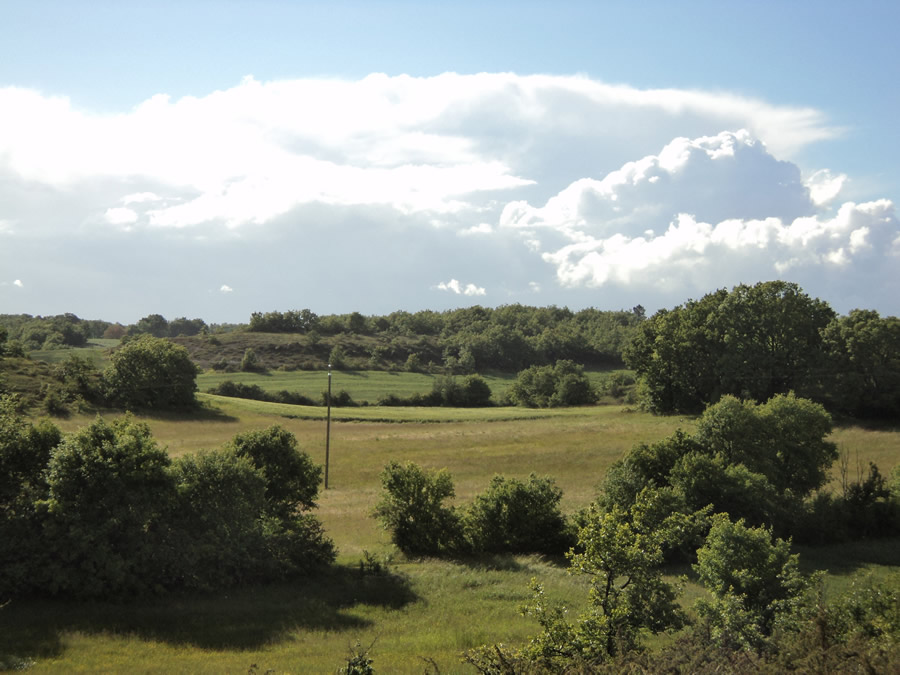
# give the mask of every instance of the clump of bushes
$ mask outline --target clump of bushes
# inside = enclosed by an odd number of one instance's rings
[[[582,367],[570,360],[559,360],[552,366],[532,366],[518,374],[517,378],[507,394],[512,405],[535,408],[560,407],[594,404],[597,399],[597,393],[591,385]]]
[[[296,405],[314,406],[319,404],[312,399],[296,392],[284,390],[272,393],[266,391],[258,385],[252,384],[246,384],[227,380],[214,387],[208,389],[207,393],[223,396]]]
[[[486,553],[531,553],[562,554],[573,544],[572,528],[558,507],[562,493],[551,478],[540,478],[532,473],[526,481],[496,476],[486,491],[476,497],[470,505],[458,508],[444,504],[455,495],[451,476],[446,470],[429,471],[411,462],[404,464],[392,462],[386,466],[381,475],[384,492],[373,514],[391,534],[392,542],[407,555],[462,555]]]
[[[474,374],[465,377],[461,383],[453,376],[438,377],[435,381],[431,391],[427,394],[414,394],[409,397],[400,397],[394,394],[389,394],[378,399],[378,405],[385,406],[434,407],[487,407],[492,405],[492,393],[489,385],[480,375]]]
[[[118,598],[183,589],[206,590],[281,579],[310,572],[332,563],[336,551],[312,512],[322,471],[298,448],[294,436],[279,427],[240,435],[222,449],[173,459],[153,441],[148,426],[128,415],[110,423],[101,418],[66,438],[48,421],[35,426],[23,419],[8,396],[0,398],[0,556],[0,597],[47,595],[88,598]]]

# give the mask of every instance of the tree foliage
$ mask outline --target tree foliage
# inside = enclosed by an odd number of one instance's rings
[[[235,436],[228,447],[237,457],[246,457],[265,479],[265,496],[266,510],[270,515],[281,518],[288,518],[300,511],[315,508],[322,472],[321,467],[313,463],[309,455],[300,451],[295,436],[281,426],[275,425],[263,430],[245,432]]]
[[[861,417],[897,417],[900,413],[900,317],[882,317],[875,311],[857,309],[831,323],[822,333],[828,360],[823,398],[837,411]]]
[[[47,471],[48,493],[46,503],[48,517],[45,526],[54,545],[54,571],[48,582],[52,593],[89,596],[134,594],[152,589],[159,576],[154,570],[154,558],[164,539],[165,506],[174,489],[168,454],[154,442],[147,425],[127,416],[111,423],[99,418],[91,425],[66,438],[51,455]]]
[[[532,473],[526,481],[495,475],[486,491],[478,495],[465,510],[463,525],[470,547],[476,552],[499,553],[535,553],[560,554],[566,552],[573,543],[570,536],[568,523],[559,508],[562,492],[550,477],[539,477]]]
[[[113,353],[105,377],[109,399],[127,408],[189,408],[195,406],[196,378],[199,369],[191,360],[186,349],[167,340],[144,335],[129,340]]]
[[[778,620],[795,614],[811,581],[799,572],[799,555],[791,554],[789,541],[774,538],[770,530],[762,527],[747,527],[741,519],[734,523],[727,514],[718,514],[714,519],[705,543],[697,552],[696,570],[702,583],[711,593],[713,599],[697,601],[699,615],[708,623],[713,641],[727,647],[760,649],[765,638],[771,634]]]
[[[517,405],[536,408],[560,407],[591,404],[598,398],[582,368],[570,360],[562,360],[551,366],[532,366],[519,373],[508,394],[511,401]]]
[[[791,509],[799,508],[803,500],[825,483],[828,471],[838,456],[836,447],[828,438],[832,428],[830,416],[820,404],[788,394],[775,396],[764,404],[746,403],[728,395],[708,408],[699,418],[695,434],[689,435],[681,431],[652,445],[638,444],[611,466],[603,482],[600,500],[606,506],[630,507],[644,489],[673,489],[683,502],[685,510],[694,511],[709,505],[717,512],[724,511],[757,525],[775,525],[780,531],[797,525],[797,519],[789,517]]]
[[[455,492],[450,474],[444,469],[437,471],[428,471],[411,462],[404,464],[392,461],[382,471],[381,480],[384,491],[372,514],[382,522],[383,527],[391,533],[392,542],[403,552],[412,555],[436,555],[457,549],[461,531],[460,518],[454,507],[444,505],[445,500],[452,498]]]
[[[809,396],[816,390],[823,363],[822,331],[834,317],[834,312],[821,300],[810,298],[796,284],[772,280],[751,286],[739,285],[730,292],[720,290],[670,310],[662,310],[641,325],[624,354],[626,362],[643,379],[649,408],[661,412],[697,412],[727,394],[763,402],[778,393],[798,392]]]
[[[123,597],[181,589],[212,589],[274,580],[307,573],[332,562],[335,549],[310,511],[321,474],[297,448],[293,437],[277,427],[235,441],[221,450],[182,457],[173,463],[164,449],[159,448],[146,425],[128,415],[110,423],[101,418],[63,439],[58,429],[46,422],[33,427],[15,411],[12,400],[2,399],[0,409],[0,598],[28,594],[76,597]]]

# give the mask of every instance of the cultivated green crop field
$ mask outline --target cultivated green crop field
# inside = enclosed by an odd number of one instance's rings
[[[499,557],[470,563],[394,558],[386,575],[361,575],[358,563],[367,552],[381,562],[394,556],[388,537],[369,515],[380,494],[379,472],[390,459],[414,461],[426,467],[449,469],[461,503],[485,489],[494,474],[525,478],[530,472],[553,476],[564,492],[563,509],[570,513],[589,504],[607,467],[635,443],[659,440],[679,427],[690,430],[694,422],[689,418],[657,417],[613,405],[550,411],[498,408],[474,410],[364,407],[332,410],[329,486],[320,496],[318,513],[339,549],[339,564],[330,576],[305,582],[198,596],[143,599],[128,603],[14,601],[0,609],[0,652],[35,661],[31,672],[214,673],[334,673],[341,666],[354,642],[369,647],[377,673],[422,673],[436,665],[440,673],[475,672],[459,660],[461,652],[486,642],[520,643],[537,631],[537,625],[517,612],[529,597],[528,582],[534,576],[545,583],[547,595],[576,609],[585,601],[586,580],[568,576],[563,561],[531,557]],[[200,395],[205,407],[199,415],[146,417],[159,443],[175,455],[221,446],[239,432],[280,423],[296,435],[302,448],[321,464],[325,461],[325,410]],[[807,568],[828,568],[831,588],[845,587],[854,574],[869,571],[900,586],[900,539],[801,551]],[[838,428],[833,439],[857,461],[875,461],[885,475],[900,461],[900,431],[854,427]],[[355,376],[378,384],[379,377],[430,391],[428,376],[335,373],[334,389],[347,389],[358,401],[369,398],[342,381]],[[324,372],[260,375],[249,383],[310,376],[310,395],[317,395],[326,383]],[[57,423],[68,431],[83,425],[91,418],[73,417]],[[689,583],[684,600],[689,605],[701,591]],[[212,385],[210,374],[200,377],[201,391]],[[279,383],[265,389],[298,389]],[[403,395],[395,383],[389,391]]]

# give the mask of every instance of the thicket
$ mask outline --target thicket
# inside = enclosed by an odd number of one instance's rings
[[[311,572],[333,562],[335,549],[312,514],[322,471],[298,448],[292,435],[277,427],[238,436],[223,449],[171,460],[152,438],[148,427],[129,415],[110,423],[101,418],[65,438],[51,423],[30,424],[17,412],[14,398],[1,397],[0,412],[0,598],[26,595],[119,598],[184,589],[206,590],[268,581]]]
[[[0,314],[0,335],[10,342],[15,349],[25,350],[54,349],[64,347],[80,347],[85,345],[89,339],[102,337],[109,322],[84,320],[71,313],[67,314],[45,317],[24,314],[20,315]],[[1,346],[5,339],[0,339]]]
[[[663,580],[659,565],[666,549],[676,546],[684,523],[676,514],[659,521],[653,499],[637,502],[631,510],[592,508],[578,534],[578,545],[569,553],[570,573],[589,576],[591,584],[587,609],[572,619],[564,606],[548,604],[539,582],[532,582],[532,599],[520,610],[537,621],[541,630],[519,649],[496,643],[468,651],[465,660],[483,674],[667,672],[713,673],[730,672],[896,672],[900,664],[900,595],[887,584],[876,584],[863,577],[837,599],[825,600],[821,574],[807,575],[800,572],[798,555],[790,553],[790,542],[773,536],[770,530],[730,519],[726,513],[707,519],[706,532],[693,567],[710,596],[694,602],[695,619],[690,621],[678,602],[679,586]],[[646,650],[646,636],[665,632],[678,637],[658,650]]]
[[[40,403],[45,413],[56,416],[66,416],[72,408],[82,409],[91,404],[132,410],[147,409],[173,409],[188,410],[196,407],[196,377],[199,371],[184,348],[167,340],[144,335],[131,338],[124,338],[120,347],[111,354],[109,364],[103,372],[85,358],[73,353],[52,369],[52,380],[41,386]]]
[[[603,506],[629,508],[645,490],[665,493],[672,509],[690,513],[709,505],[717,512],[726,512],[749,523],[773,528],[777,534],[812,544],[843,541],[851,538],[900,535],[900,501],[893,497],[888,484],[875,465],[870,466],[868,476],[858,475],[854,482],[845,471],[841,493],[823,490],[829,470],[840,457],[837,448],[827,438],[832,428],[831,417],[820,404],[791,395],[777,395],[762,405],[727,396],[701,414],[693,436],[680,431],[654,444],[638,444],[611,466],[603,481],[598,499]]]
[[[400,311],[384,316],[364,316],[358,312],[342,315],[319,316],[307,309],[278,312],[253,313],[248,327],[249,331],[303,333],[325,335],[405,336],[436,339],[442,366],[452,373],[467,373],[490,370],[516,372],[532,365],[547,365],[566,359],[592,366],[621,364],[622,351],[644,317],[644,309],[639,306],[630,311],[602,311],[592,308],[576,312],[553,306],[542,308],[514,304],[493,308],[477,306],[441,312],[427,310],[413,313]]]
[[[493,405],[491,389],[482,376],[474,374],[465,376],[461,383],[453,376],[443,376],[436,379],[429,394],[414,394],[408,397],[401,397],[394,394],[388,394],[378,398],[377,404],[381,406],[412,406],[435,407],[487,407]]]
[[[822,300],[809,297],[797,285],[780,280],[719,290],[669,310],[661,310],[638,326],[624,353],[625,362],[639,375],[646,405],[655,412],[699,412],[725,395],[762,402],[777,394],[792,392],[825,404],[833,412],[861,417],[896,418],[900,413],[900,318],[882,317],[872,310],[855,310],[841,318]]]
[[[583,367],[569,360],[559,360],[554,365],[532,366],[518,373],[517,378],[508,393],[508,397],[513,404],[521,406],[534,408],[563,407],[592,404],[597,401],[598,396],[584,372]]]
[[[315,400],[298,393],[283,390],[272,393],[268,392],[258,385],[253,384],[237,383],[227,379],[214,387],[208,389],[207,393],[222,396],[288,404],[313,406],[319,404]]]
[[[452,478],[447,470],[429,471],[412,462],[404,463],[390,462],[380,475],[384,493],[372,513],[390,533],[393,543],[406,555],[453,556],[487,553],[533,553],[562,554],[572,545],[572,528],[558,507],[563,494],[551,478],[530,475],[527,481],[496,476],[485,492],[477,496],[471,504],[459,508],[444,503],[455,495]]]

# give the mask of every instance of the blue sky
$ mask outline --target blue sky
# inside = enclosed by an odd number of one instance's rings
[[[148,313],[245,322],[252,311],[309,307],[320,313],[359,311],[366,313],[511,303],[616,309],[640,303],[654,311],[722,287],[774,278],[792,280],[842,313],[856,306],[900,314],[900,227],[897,220],[900,87],[899,10],[894,2],[517,2],[48,2],[0,2],[0,313],[70,313],[131,323]]]

